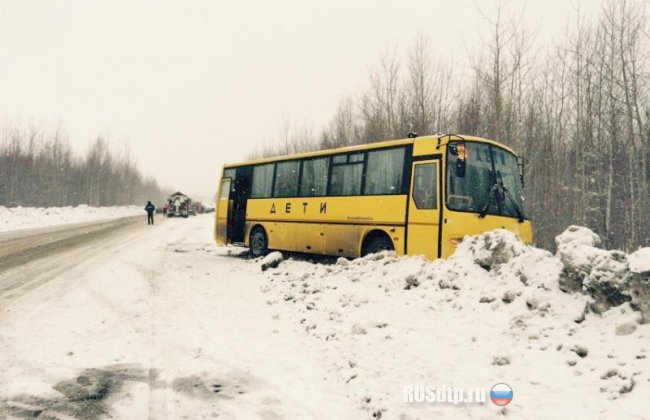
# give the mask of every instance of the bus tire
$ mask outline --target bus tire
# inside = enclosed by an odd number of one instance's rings
[[[394,251],[394,247],[393,243],[390,238],[387,234],[381,231],[374,231],[367,235],[363,243],[361,255],[362,257],[367,255],[383,251]]]
[[[263,227],[257,225],[251,232],[250,236],[249,247],[249,255],[253,258],[261,257],[268,253],[268,237]]]

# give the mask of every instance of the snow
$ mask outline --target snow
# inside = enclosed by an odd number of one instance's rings
[[[262,259],[261,263],[261,267],[262,271],[264,271],[270,268],[274,268],[278,266],[283,260],[283,256],[281,252],[275,251],[276,252],[271,252]]]
[[[465,238],[452,258],[430,262],[418,257],[399,257],[385,253],[351,261],[340,259],[333,265],[290,259],[268,273],[261,290],[272,296],[270,300],[280,319],[294,319],[312,339],[306,346],[313,347],[329,362],[338,382],[348,390],[351,399],[370,415],[380,413],[388,418],[412,419],[440,417],[492,418],[499,413],[516,418],[621,418],[629,416],[643,417],[648,413],[645,397],[650,390],[650,368],[648,358],[650,330],[648,324],[640,324],[641,316],[627,303],[608,308],[600,315],[589,310],[594,297],[580,293],[565,293],[559,287],[564,268],[561,256],[524,245],[507,231],[495,231],[472,238]],[[436,386],[489,387],[503,381],[513,388],[516,398],[504,410],[492,404],[447,407],[443,405],[409,405],[402,402],[401,394],[403,385],[432,384]],[[579,228],[582,238],[567,234],[574,246],[593,247],[598,241],[583,239],[595,237]],[[602,262],[596,260],[592,268],[597,272]]]
[[[564,245],[568,246],[575,245],[585,245],[593,247],[599,246],[601,241],[599,236],[589,229],[581,226],[572,225],[554,239],[559,248]]]
[[[348,419],[511,418],[647,418],[650,387],[650,323],[645,323],[625,280],[638,256],[614,254],[594,247],[598,243],[582,228],[567,235],[573,248],[581,247],[581,258],[568,259],[569,246],[555,254],[520,243],[514,235],[502,230],[464,239],[450,259],[430,262],[420,257],[399,257],[387,251],[355,260],[292,256],[273,253],[264,258],[248,259],[244,248],[216,247],[211,237],[213,220],[210,216],[168,220],[153,228],[131,234],[48,282],[13,299],[1,295],[0,347],[4,368],[0,380],[0,417],[3,404],[26,409],[56,401],[47,414],[72,415],[79,407],[62,397],[71,393],[92,393],[107,381],[116,386],[95,406],[116,418],[261,418]],[[491,403],[475,404],[404,403],[404,386],[426,385],[490,389],[496,383],[507,383],[514,391],[514,400],[504,408]],[[599,279],[610,279],[627,301],[604,303],[594,312]],[[579,271],[588,285],[568,292],[562,285],[568,272]]]
[[[144,207],[132,206],[94,207],[83,205],[77,206],[40,208],[30,207],[17,207],[7,208],[0,205],[0,232],[4,232],[34,228],[56,226],[74,223],[91,222],[95,221],[115,219],[124,217],[144,214]]]
[[[638,250],[628,256],[628,262],[630,271],[634,273],[646,273],[650,272],[650,247],[646,247]]]
[[[92,256],[68,254],[65,260],[74,266],[37,288],[28,285],[18,294],[14,289],[0,293],[0,356],[2,371],[0,378],[0,416],[47,408],[41,417],[91,419],[99,418],[96,413],[104,412],[117,419],[150,418],[217,418],[224,419],[257,418],[289,418],[294,419],[343,418],[356,412],[353,404],[346,401],[344,391],[322,378],[327,374],[321,361],[300,345],[301,335],[293,331],[291,320],[274,319],[272,311],[258,288],[261,274],[258,263],[215,246],[212,237],[213,215],[201,215],[188,219],[170,219],[138,231],[129,231],[114,241],[105,240]],[[87,400],[79,397],[108,382],[106,397]],[[20,275],[20,269],[6,274],[10,277]]]

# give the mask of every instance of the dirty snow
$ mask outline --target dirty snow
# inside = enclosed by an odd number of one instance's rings
[[[452,258],[431,262],[419,257],[397,257],[389,251],[354,260],[272,254],[264,259],[247,259],[245,249],[213,245],[211,216],[200,216],[185,220],[170,220],[106,246],[100,253],[18,299],[1,302],[0,342],[3,371],[0,380],[0,407],[21,419],[37,413],[58,418],[127,418],[395,419],[406,420],[440,418],[648,418],[650,387],[650,323],[644,323],[641,299],[647,291],[648,277],[630,272],[633,255],[601,254],[592,235],[581,229],[583,240],[573,238],[573,247],[584,246],[581,258],[567,258],[568,249],[555,254],[523,244],[507,231],[496,231],[464,240]],[[485,404],[404,403],[404,385],[425,385],[488,389],[501,381],[513,387],[514,399],[507,407]],[[615,281],[619,291],[587,286],[608,284],[612,272],[624,277]],[[577,290],[565,291],[562,285],[569,273],[576,275]],[[625,296],[623,302],[608,301],[609,293]],[[626,284],[634,282],[643,293],[631,293]]]
[[[512,418],[646,418],[649,408],[647,396],[650,391],[650,324],[641,324],[641,314],[633,309],[627,301],[598,314],[590,309],[594,299],[590,294],[562,292],[559,281],[565,269],[561,256],[523,244],[507,231],[497,231],[464,240],[454,256],[448,259],[429,262],[417,257],[397,257],[389,252],[351,261],[339,259],[336,264],[322,264],[290,258],[266,272],[266,280],[259,288],[267,295],[277,319],[293,319],[310,339],[303,346],[318,352],[329,364],[334,379],[371,418],[425,419],[436,417],[491,418],[500,413]],[[515,393],[512,403],[503,409],[489,402],[484,405],[407,404],[403,402],[403,386],[425,384],[441,387],[487,388],[501,382],[509,384]],[[572,234],[572,246],[593,247],[587,254],[596,252],[597,237],[581,229],[583,241]],[[599,261],[591,268],[598,271]]]
[[[82,249],[66,255],[65,262],[74,261],[75,266],[26,294],[12,298],[13,289],[0,294],[0,418],[46,418],[92,420],[103,418],[126,419],[309,419],[344,418],[359,412],[336,383],[325,381],[326,370],[316,353],[310,354],[301,346],[302,334],[291,320],[276,320],[258,287],[262,278],[258,264],[216,247],[212,238],[213,215],[201,215],[188,219],[167,219],[159,224],[103,241],[98,250],[88,257]],[[0,280],[13,274],[0,272]]]
[[[128,216],[141,215],[145,214],[143,208],[145,207],[133,206],[95,207],[84,205],[77,206],[40,208],[32,207],[15,207],[9,208],[0,206],[0,232],[5,232],[25,229],[55,226],[73,223],[79,223],[115,219]]]

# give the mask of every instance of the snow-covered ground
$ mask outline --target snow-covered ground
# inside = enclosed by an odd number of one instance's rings
[[[244,259],[241,249],[214,246],[211,236],[213,218],[208,215],[189,219],[175,219],[128,234],[42,286],[14,298],[0,298],[0,415],[95,419],[109,413],[113,418],[334,419],[526,418],[650,418],[650,324],[641,323],[638,299],[628,288],[646,280],[647,249],[628,255],[595,249],[597,239],[578,227],[559,239],[557,256],[522,244],[504,230],[465,240],[451,259],[429,262],[417,257],[398,258],[389,252],[351,261],[343,259],[333,262],[272,254],[261,260]],[[515,398],[504,409],[488,401],[484,404],[404,403],[404,386],[423,385],[488,389],[500,381],[512,387]]]
[[[454,418],[493,418],[499,413],[512,418],[650,418],[650,324],[640,325],[640,315],[626,302],[599,315],[589,309],[594,299],[581,293],[565,293],[560,290],[560,279],[565,268],[559,257],[542,250],[523,245],[507,232],[494,232],[464,243],[451,259],[431,262],[415,257],[398,258],[386,253],[352,261],[341,259],[334,265],[315,264],[305,261],[288,260],[266,271],[267,282],[259,288],[268,295],[277,319],[293,319],[311,339],[302,344],[309,353],[317,352],[330,366],[331,376],[345,389],[348,397],[369,413],[382,413],[382,418],[423,419],[447,416]],[[403,385],[431,385],[435,387],[489,388],[498,383],[506,383],[513,389],[514,399],[505,409],[489,402],[483,405],[469,404],[404,403]],[[595,247],[580,253],[586,260]]]
[[[347,418],[359,410],[335,381],[325,381],[327,367],[317,354],[305,354],[302,343],[305,338],[291,319],[274,320],[272,311],[258,287],[264,279],[257,263],[226,255],[215,246],[211,236],[213,215],[202,215],[188,219],[170,219],[107,242],[92,256],[68,255],[65,260],[80,259],[80,263],[35,289],[11,298],[0,295],[0,416],[58,418],[96,419],[107,413],[118,419],[193,419],[208,418],[231,419],[290,419]],[[0,284],[4,277],[21,274],[16,271],[0,274]]]
[[[91,222],[95,221],[115,219],[123,217],[146,214],[143,209],[145,207],[133,206],[93,207],[85,205],[76,206],[40,208],[30,207],[19,207],[7,208],[0,205],[0,232],[5,232],[25,229],[38,228],[62,225],[73,223]]]

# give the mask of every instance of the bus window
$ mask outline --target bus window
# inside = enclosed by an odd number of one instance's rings
[[[403,176],[405,148],[396,148],[392,149],[371,151],[368,154],[364,194],[369,195],[400,194],[403,185],[402,180]]]
[[[236,169],[234,168],[228,168],[230,169],[225,169],[224,172],[223,178],[231,178],[232,181],[230,185],[230,192],[233,193],[235,192],[235,183]]]
[[[328,178],[329,158],[325,157],[323,158],[317,158],[303,161],[302,177],[300,184],[300,196],[307,197],[322,196],[326,195]]]
[[[297,196],[299,169],[300,161],[288,161],[286,162],[280,162],[276,164],[275,179],[274,197],[293,197]]]
[[[464,177],[457,177],[455,169],[455,159],[448,159],[447,166],[447,205],[449,209],[454,210],[477,212],[485,210],[486,214],[516,217],[519,212],[523,213],[522,185],[516,156],[501,148],[484,143],[472,142],[466,142],[467,154],[466,173]]]
[[[417,164],[415,167],[413,194],[413,198],[417,208],[420,209],[437,209],[437,172],[436,163],[428,163],[424,164]]]
[[[223,178],[228,178],[235,179],[236,169],[234,168],[227,168],[229,169],[225,169],[224,172]]]
[[[352,163],[337,163],[338,156],[335,157],[332,168],[331,174],[329,194],[333,196],[339,196],[360,195],[361,191],[362,176],[363,170],[363,160],[358,161],[358,155],[361,155],[361,159],[363,158],[363,154],[356,154]]]
[[[253,172],[253,176],[251,198],[266,198],[271,197],[273,181],[274,163],[259,165],[254,167]]]

